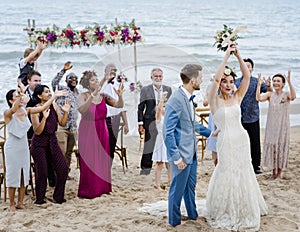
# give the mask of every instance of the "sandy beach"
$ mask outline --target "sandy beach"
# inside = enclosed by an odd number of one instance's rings
[[[147,176],[139,176],[140,153],[139,148],[139,138],[135,136],[124,137],[124,142],[127,148],[128,169],[124,175],[120,159],[116,157],[113,164],[112,175],[113,192],[91,200],[77,198],[77,192],[79,176],[79,169],[76,169],[76,159],[74,155],[71,174],[76,179],[67,181],[65,195],[67,202],[61,205],[55,204],[48,200],[46,204],[39,206],[33,204],[34,200],[29,187],[29,195],[25,196],[26,210],[18,210],[13,215],[9,210],[9,201],[3,204],[3,194],[0,206],[0,231],[176,231],[167,225],[167,216],[157,216],[141,212],[139,210],[143,205],[167,200],[168,194],[168,187],[164,190],[158,190],[154,188],[154,170]],[[299,161],[298,157],[300,148],[300,127],[291,127],[291,136],[289,168],[284,171],[284,179],[268,181],[271,172],[265,169],[263,174],[256,176],[269,209],[269,214],[261,218],[261,231],[299,231],[300,221],[299,210],[300,206]],[[199,160],[198,173],[198,182],[196,188],[196,196],[198,200],[205,199],[208,183],[214,168],[210,153],[206,152],[204,161]],[[182,221],[185,226],[185,231],[223,231],[210,228],[205,222],[197,221]],[[163,185],[167,184],[167,174],[165,168],[162,175]],[[46,196],[51,200],[53,189],[48,187]],[[264,129],[260,137],[264,139]]]

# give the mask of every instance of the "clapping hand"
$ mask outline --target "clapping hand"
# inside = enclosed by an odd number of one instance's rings
[[[288,72],[287,76],[285,76],[286,79],[288,83],[290,83],[291,71],[289,69]]]
[[[258,84],[261,85],[264,81],[268,88],[269,86],[270,88],[271,82],[271,78],[270,77],[266,78],[261,76],[261,73],[258,73]]]
[[[261,77],[261,73],[258,73],[258,84],[260,87],[263,81],[263,78]]]
[[[58,90],[58,85],[56,85],[55,92],[54,93],[54,97],[56,97],[56,98],[61,96],[65,96],[69,93],[68,92],[67,90]]]
[[[69,112],[71,105],[71,103],[70,99],[65,99],[65,104],[60,108],[65,112]]]
[[[264,76],[263,79],[267,86],[270,87],[271,85],[271,78],[269,77],[266,79]]]
[[[44,50],[47,46],[47,44],[38,40],[37,43],[37,47],[40,51]]]
[[[23,105],[27,105],[27,104],[30,100],[29,94],[27,92],[25,95],[24,93],[21,97],[21,102]]]
[[[28,93],[24,94],[24,92],[22,92],[21,88],[18,87],[16,91],[17,91],[16,97],[18,98],[19,106],[21,106],[25,105],[29,102],[30,98]]]
[[[50,108],[46,109],[48,110],[43,111],[43,116],[46,120],[47,119],[50,113]]]
[[[113,88],[115,89],[114,90],[118,96],[118,97],[122,96],[122,94],[124,91],[124,87],[123,83],[121,83],[118,89]]]
[[[167,91],[164,91],[162,95],[162,99],[165,103],[167,101],[167,97],[168,93]]]
[[[25,92],[29,86],[30,85],[24,86],[24,85],[21,80],[22,79],[18,79],[17,83],[18,81],[18,85],[19,87],[21,92],[24,93],[25,93]]]
[[[72,64],[71,61],[67,61],[64,65],[64,66],[63,70],[66,71],[71,69],[72,68]]]

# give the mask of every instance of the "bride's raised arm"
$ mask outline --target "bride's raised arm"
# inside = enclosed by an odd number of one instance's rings
[[[238,98],[240,104],[247,91],[250,83],[250,79],[251,75],[249,70],[246,64],[243,60],[243,59],[240,54],[237,48],[234,53],[234,54],[237,58],[240,65],[240,69],[242,73],[243,78],[239,87],[235,93],[235,94]]]
[[[227,49],[223,60],[219,66],[215,76],[214,78],[214,82],[211,87],[210,92],[208,95],[208,102],[209,102],[212,113],[213,113],[213,115],[217,108],[217,94],[220,84],[220,82],[224,74],[224,70],[228,60],[230,58],[231,52],[235,52],[236,48],[236,45],[234,44],[230,44]]]

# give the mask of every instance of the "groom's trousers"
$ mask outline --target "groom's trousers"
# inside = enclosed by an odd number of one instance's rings
[[[176,165],[171,160],[170,165],[172,173],[172,179],[171,185],[169,191],[168,207],[169,223],[170,225],[175,226],[181,224],[181,215],[180,208],[182,197],[184,197],[185,206],[188,214],[188,219],[192,220],[196,220],[198,214],[196,209],[195,198],[195,188],[197,179],[196,175],[197,169],[197,157],[195,153],[192,163],[187,165],[185,169],[183,169],[178,175],[173,175],[173,173],[178,173],[178,169]]]

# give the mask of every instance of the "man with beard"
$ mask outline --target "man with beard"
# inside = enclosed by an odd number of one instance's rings
[[[151,72],[151,78],[153,83],[142,88],[140,94],[140,102],[138,106],[138,122],[139,126],[138,130],[140,135],[144,134],[144,147],[140,165],[141,167],[140,175],[149,175],[152,167],[152,156],[155,143],[157,135],[157,131],[155,119],[157,105],[162,97],[163,92],[167,91],[167,99],[171,96],[172,92],[171,87],[162,84],[163,77],[163,73],[162,69],[158,68],[154,68]]]
[[[65,103],[65,99],[69,99],[71,103],[70,111],[69,111],[67,123],[65,127],[58,126],[58,129],[56,133],[59,145],[62,151],[66,158],[67,163],[70,173],[71,156],[73,149],[77,142],[77,134],[78,126],[77,128],[78,111],[77,98],[79,94],[77,87],[78,81],[78,77],[72,72],[66,76],[66,80],[67,86],[63,86],[59,85],[59,83],[66,72],[72,68],[72,63],[69,61],[64,64],[63,69],[53,78],[52,83],[52,87],[54,91],[57,85],[59,90],[65,89],[69,92],[66,96],[58,97],[56,102],[59,106],[63,106]],[[68,176],[68,180],[73,179],[72,177]]]
[[[185,204],[189,220],[204,219],[199,217],[196,209],[195,198],[195,189],[197,177],[197,148],[195,132],[206,137],[210,137],[211,131],[197,122],[195,115],[195,110],[193,102],[194,95],[193,94],[194,90],[200,90],[200,85],[202,82],[202,66],[197,64],[188,64],[183,67],[180,73],[181,80],[183,85],[175,92],[168,101],[165,108],[165,114],[163,130],[164,140],[167,150],[167,155],[170,166],[171,167],[172,179],[169,191],[168,203],[169,219],[169,224],[174,227],[180,227],[181,221],[181,215],[180,208],[182,197],[184,197]]]
[[[115,149],[117,142],[121,117],[124,124],[124,132],[126,135],[129,131],[126,110],[123,108],[119,108],[113,107],[108,104],[106,104],[107,108],[107,113],[106,122],[109,133],[110,151],[111,162],[111,166],[112,166],[114,157]],[[115,65],[116,64],[110,63],[105,66],[104,75],[106,80],[100,92],[103,93],[111,98],[112,98],[117,101],[118,101],[118,96],[116,92],[115,93],[115,89],[119,89],[120,86],[122,82],[114,79],[117,77],[117,69]]]

